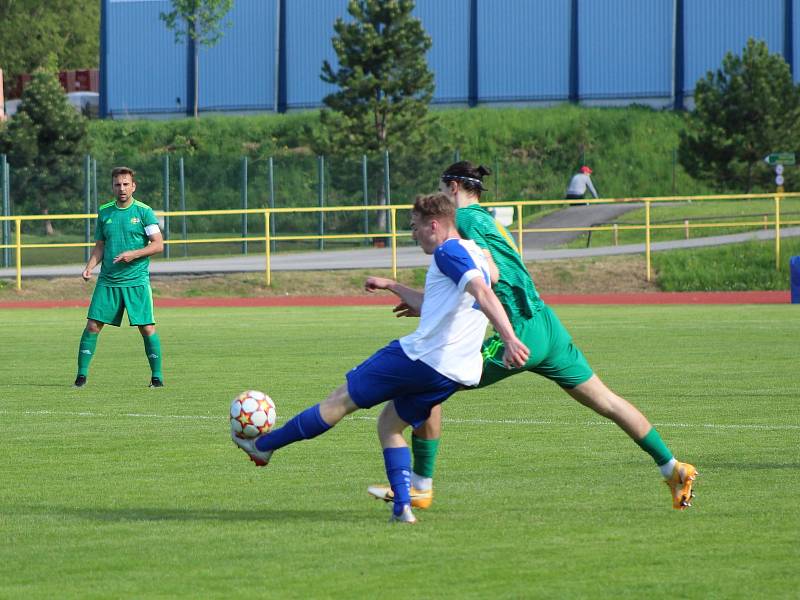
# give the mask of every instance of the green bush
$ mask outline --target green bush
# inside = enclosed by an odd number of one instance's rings
[[[433,111],[442,149],[411,155],[390,155],[390,190],[393,203],[410,203],[416,194],[434,190],[442,169],[457,157],[483,163],[495,172],[487,181],[486,201],[524,199],[561,199],[571,174],[584,161],[592,166],[597,187],[605,197],[708,193],[710,186],[691,180],[673,158],[682,122],[677,114],[642,108],[587,108],[565,105],[552,108],[452,109]],[[158,209],[163,208],[162,158],[170,155],[171,208],[176,210],[178,199],[177,158],[184,157],[186,181],[186,209],[195,210],[241,207],[241,157],[248,157],[248,207],[266,206],[269,202],[268,161],[273,158],[275,207],[318,205],[318,160],[308,145],[319,125],[317,111],[280,115],[232,116],[166,121],[95,121],[90,123],[91,150],[98,160],[101,193],[105,193],[105,175],[113,165],[126,164],[139,171],[139,198]],[[363,204],[361,152],[349,148],[325,160],[325,203],[331,205]],[[369,204],[377,204],[383,185],[383,156],[369,155],[367,162]],[[359,215],[336,223],[343,230],[361,227]],[[285,227],[299,230],[309,225],[301,219]]]

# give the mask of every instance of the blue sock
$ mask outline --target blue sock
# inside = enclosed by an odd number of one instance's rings
[[[408,447],[402,447],[398,448],[385,448],[383,451],[385,467],[389,482],[394,494],[394,500],[393,513],[398,516],[402,511],[404,506],[410,504],[410,483],[411,461],[411,453]]]
[[[313,438],[327,431],[331,428],[322,418],[320,412],[320,405],[316,404],[293,417],[285,425],[258,438],[255,444],[257,449],[261,451],[275,450],[300,440]]]

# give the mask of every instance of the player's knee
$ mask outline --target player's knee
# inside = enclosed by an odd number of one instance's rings
[[[93,334],[97,334],[102,330],[103,324],[93,320],[89,319],[86,325],[86,331]]]

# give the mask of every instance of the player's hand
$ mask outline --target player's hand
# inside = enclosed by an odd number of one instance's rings
[[[395,306],[392,309],[396,317],[420,317],[420,312],[409,305],[405,302],[401,302]]]
[[[524,367],[529,357],[529,350],[518,338],[514,337],[514,339],[508,341],[504,340],[504,351],[503,362],[506,368],[513,369]]]
[[[81,274],[84,281],[89,281],[92,277],[92,271],[89,269],[85,269]]]
[[[137,258],[134,254],[134,251],[127,251],[117,255],[112,262],[117,263],[121,262],[130,263]]]
[[[366,291],[371,293],[379,290],[383,290],[388,289],[394,282],[393,280],[386,278],[370,276],[367,279],[364,286]]]

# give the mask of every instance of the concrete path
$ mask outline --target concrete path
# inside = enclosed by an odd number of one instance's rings
[[[586,227],[613,222],[619,216],[632,210],[645,207],[643,203],[614,203],[607,204],[573,205],[545,216],[536,223],[536,228],[548,229],[553,228]],[[556,231],[552,232],[531,233],[523,234],[523,247],[533,249],[544,249],[564,245],[583,234],[585,232],[565,232]]]

